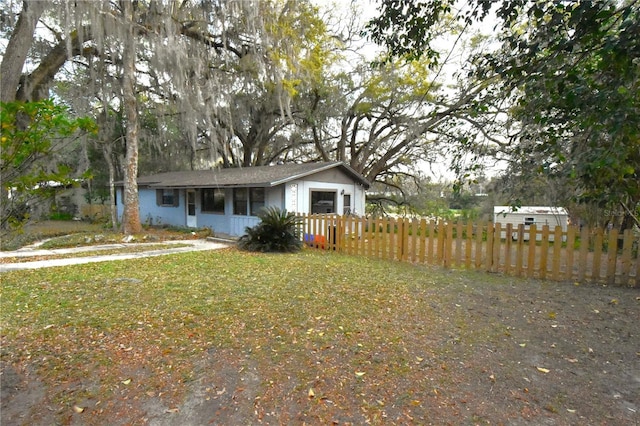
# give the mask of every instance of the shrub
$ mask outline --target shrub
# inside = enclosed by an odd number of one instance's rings
[[[238,242],[238,247],[243,250],[263,252],[295,252],[301,249],[302,243],[299,237],[299,231],[298,227],[299,219],[294,213],[289,213],[276,207],[266,207],[258,215],[262,222],[252,228],[248,226],[245,230],[246,234],[241,237]]]

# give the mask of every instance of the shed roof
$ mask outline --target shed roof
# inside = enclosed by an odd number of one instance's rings
[[[368,189],[370,184],[364,177],[343,162],[324,162],[320,163],[289,164],[208,170],[168,172],[139,177],[137,181],[139,186],[143,186],[163,188],[188,188],[261,187],[271,187],[318,173],[327,170],[338,168],[350,177]]]
[[[536,214],[561,215],[568,215],[567,211],[563,207],[547,206],[520,206],[515,212],[511,206],[494,206],[494,214],[525,214],[529,215]]]

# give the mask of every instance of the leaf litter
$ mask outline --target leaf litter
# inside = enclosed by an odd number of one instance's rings
[[[2,424],[18,419],[50,419],[49,423],[80,424],[92,423],[141,424],[152,419],[156,424],[196,423],[243,424],[355,424],[458,423],[463,419],[477,423],[541,422],[548,418],[560,424],[600,422],[629,423],[638,420],[637,341],[637,302],[631,289],[558,284],[415,266],[312,251],[291,255],[258,255],[232,251],[184,254],[162,258],[3,274],[1,304],[3,389]],[[46,391],[18,410],[10,408],[27,383],[40,384]],[[11,383],[6,383],[6,371],[16,371]],[[532,365],[540,374],[526,377]]]

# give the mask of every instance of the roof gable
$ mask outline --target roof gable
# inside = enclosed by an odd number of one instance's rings
[[[337,167],[348,176],[368,189],[371,184],[362,176],[343,162],[324,162],[322,163],[287,164],[268,166],[262,166],[213,170],[186,171],[161,173],[148,176],[139,177],[137,181],[139,186],[171,188],[198,187],[271,187],[302,178]]]

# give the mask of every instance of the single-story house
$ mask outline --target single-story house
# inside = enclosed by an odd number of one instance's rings
[[[510,206],[494,206],[494,223],[500,223],[502,228],[501,237],[506,238],[505,229],[507,224],[512,224],[513,230],[512,239],[518,239],[518,225],[523,224],[523,240],[529,240],[529,235],[528,231],[531,225],[536,225],[536,239],[541,241],[542,237],[540,233],[544,225],[549,226],[550,232],[549,241],[554,241],[553,233],[556,227],[560,226],[563,232],[567,231],[569,215],[565,209],[561,207],[531,206],[524,206],[520,207],[515,210]]]
[[[371,185],[365,178],[343,162],[324,162],[320,163],[292,164],[210,170],[169,172],[138,178],[140,217],[142,222],[199,228],[208,227],[215,232],[235,236],[243,235],[246,227],[253,227],[260,221],[256,216],[262,207],[273,206],[295,213],[316,214],[364,214],[365,204],[365,192]],[[122,196],[117,200],[118,216],[122,217],[123,209]]]

